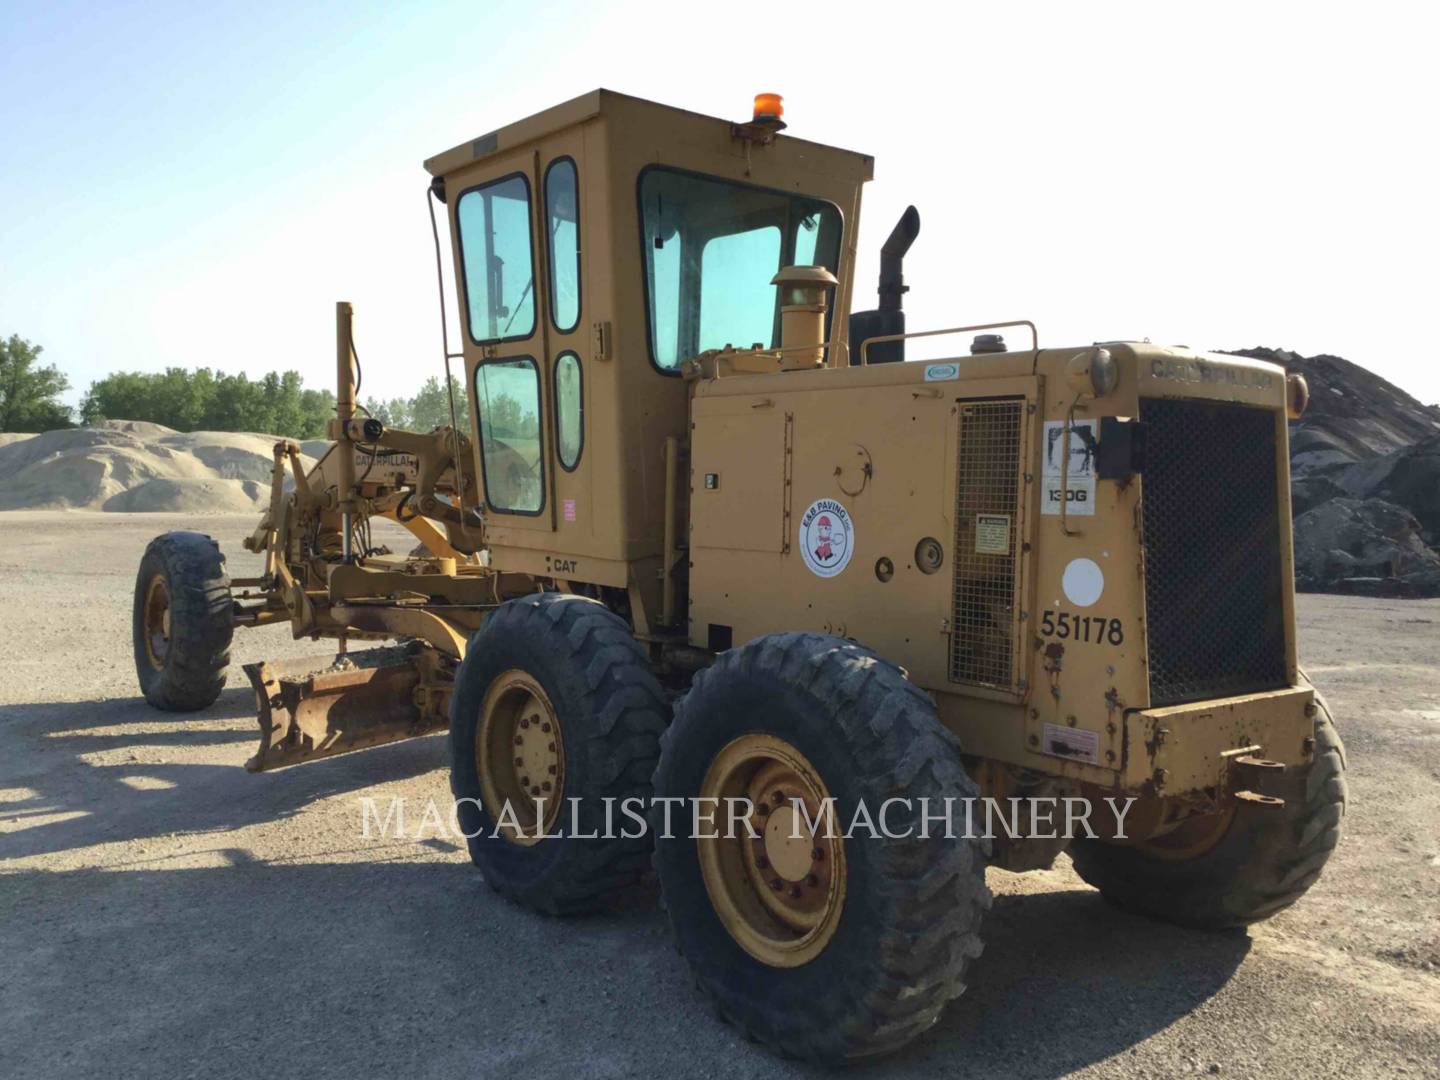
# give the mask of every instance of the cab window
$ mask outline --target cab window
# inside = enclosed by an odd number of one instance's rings
[[[714,237],[706,241],[701,256],[699,303],[699,350],[733,344],[738,347],[769,343],[772,335],[773,306],[776,289],[771,280],[779,266],[782,234],[777,226],[769,225]]]
[[[531,236],[529,184],[522,174],[514,174],[463,192],[456,207],[470,336],[477,342],[527,339],[535,330],[535,298]]]
[[[841,214],[832,204],[808,197],[763,189],[661,167],[650,167],[641,174],[639,188],[649,341],[652,361],[660,370],[673,373],[681,362],[711,348],[778,345],[779,321],[778,296],[770,278],[784,265],[820,265],[837,272],[842,232]]]
[[[578,180],[574,161],[568,157],[554,160],[545,172],[545,194],[547,218],[546,234],[550,253],[549,265],[550,271],[551,319],[556,330],[564,334],[574,330],[579,320],[581,291],[578,204]]]
[[[478,408],[483,477],[487,500],[493,510],[525,514],[539,514],[544,503],[544,477],[540,420],[540,394],[538,370],[533,358],[522,357],[481,363],[475,371],[475,396]]]
[[[561,467],[572,472],[578,464],[583,446],[583,390],[580,359],[576,353],[567,350],[558,357],[554,369],[554,392],[557,453]]]

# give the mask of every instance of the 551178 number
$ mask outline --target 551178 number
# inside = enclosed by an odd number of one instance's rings
[[[1106,643],[1116,646],[1123,644],[1124,640],[1123,626],[1118,618],[1084,615],[1070,612],[1045,610],[1040,621],[1043,636],[1089,643]]]

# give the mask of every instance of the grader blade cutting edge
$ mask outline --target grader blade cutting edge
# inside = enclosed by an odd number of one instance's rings
[[[245,765],[250,772],[265,771],[423,735],[443,729],[448,723],[443,710],[422,708],[421,703],[432,699],[423,692],[421,666],[408,650],[378,649],[341,657],[321,657],[247,664],[244,669],[256,691],[261,740],[257,753]]]

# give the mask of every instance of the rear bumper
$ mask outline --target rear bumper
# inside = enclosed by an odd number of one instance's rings
[[[1181,795],[1207,788],[1228,788],[1233,758],[1249,754],[1291,766],[1308,764],[1313,756],[1314,692],[1309,686],[1302,686],[1189,704],[1135,711],[1125,718],[1122,787],[1143,795]]]

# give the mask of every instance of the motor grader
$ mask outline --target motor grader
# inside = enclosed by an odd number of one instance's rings
[[[1131,341],[1045,348],[1028,320],[906,333],[902,261],[920,226],[912,207],[884,243],[877,307],[854,311],[856,236],[870,157],[786,136],[779,98],[762,94],[750,119],[731,123],[600,90],[470,140],[427,161],[430,206],[447,220],[463,340],[444,360],[462,362],[471,426],[395,431],[357,406],[353,310],[337,306],[337,411],[328,452],[308,469],[293,442],[276,443],[269,508],[244,547],[264,557],[258,576],[230,578],[215,542],[190,532],[156,538],[140,565],[134,604],[135,662],[146,698],[163,710],[205,709],[223,688],[233,629],[278,624],[336,647],[310,662],[249,664],[262,733],[250,770],[275,769],[449,728],[452,787],[474,861],[499,893],[546,913],[580,912],[618,902],[654,866],[682,953],[724,1017],[782,1053],[834,1061],[892,1050],[926,1029],[963,988],[990,901],[985,870],[1046,867],[1067,844],[1063,835],[906,829],[943,804],[1048,798],[1129,812],[1068,842],[1075,869],[1119,906],[1198,928],[1243,926],[1293,902],[1313,883],[1337,840],[1344,803],[1344,753],[1327,708],[1297,667],[1286,420],[1305,407],[1304,381],[1271,364]],[[661,827],[657,809],[677,804],[741,805],[744,829]],[[403,524],[423,547],[396,554],[372,542],[377,518]],[[906,342],[945,334],[960,347],[941,359],[905,361]],[[888,832],[860,836],[836,825],[885,803]],[[604,827],[625,799],[648,808],[652,829]]]

